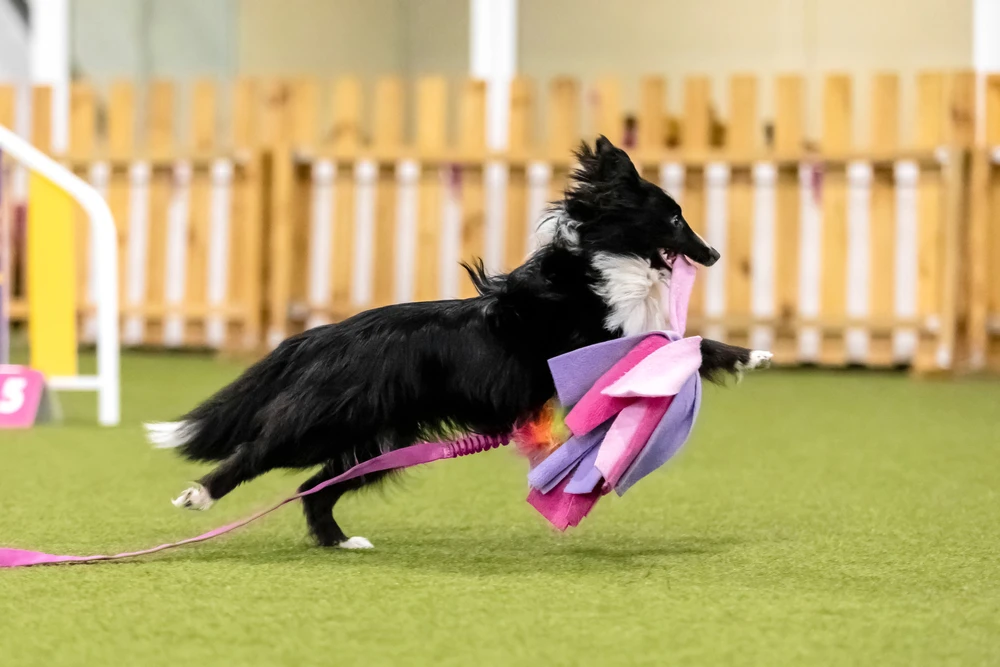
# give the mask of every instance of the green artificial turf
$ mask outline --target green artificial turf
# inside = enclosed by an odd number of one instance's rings
[[[607,497],[578,530],[555,535],[526,503],[525,464],[506,450],[430,465],[385,490],[347,499],[338,509],[343,526],[374,541],[371,552],[324,551],[308,545],[298,507],[289,507],[220,540],[129,562],[0,571],[0,665],[577,665],[750,664],[773,665],[971,665],[1000,662],[1000,383],[920,383],[895,374],[772,371],[751,377],[736,389],[707,388],[700,423],[682,454],[623,498]],[[144,445],[139,421],[173,417],[234,376],[239,366],[192,356],[127,355],[124,360],[124,426],[109,431],[93,425],[93,397],[67,396],[65,424],[0,435],[0,544],[60,553],[109,553],[191,536],[259,509],[293,490],[303,474],[273,473],[233,494],[207,514],[179,511],[167,501],[204,469]]]

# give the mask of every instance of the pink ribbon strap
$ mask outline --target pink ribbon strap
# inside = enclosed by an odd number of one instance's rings
[[[421,443],[391,451],[359,464],[338,476],[317,485],[306,491],[297,493],[268,508],[249,517],[213,530],[198,536],[142,550],[109,555],[78,556],[56,555],[20,549],[0,548],[0,567],[17,567],[63,563],[81,563],[114,560],[146,555],[214,538],[246,525],[293,501],[318,492],[332,485],[370,473],[393,469],[406,468],[448,458],[453,458],[488,450],[506,444],[508,438],[473,435],[456,441]]]

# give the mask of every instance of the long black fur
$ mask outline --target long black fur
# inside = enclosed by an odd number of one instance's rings
[[[602,137],[593,149],[585,145],[578,152],[580,167],[565,201],[555,210],[569,221],[559,236],[540,248],[524,264],[506,275],[488,275],[481,262],[466,267],[480,295],[472,299],[400,304],[368,311],[336,324],[314,328],[288,339],[234,382],[184,416],[186,442],[179,451],[189,460],[223,462],[200,482],[216,500],[240,484],[274,468],[321,468],[302,488],[307,489],[385,451],[457,432],[502,435],[537,413],[555,394],[547,359],[575,349],[621,336],[623,331],[605,328],[609,307],[595,291],[601,278],[590,263],[596,252],[638,256],[665,270],[662,250],[711,265],[719,256],[683,220],[680,208],[662,189],[640,178],[626,155]],[[310,531],[319,544],[332,547],[347,538],[332,516],[333,503],[345,492],[372,482],[379,476],[370,476],[305,498],[305,511]],[[709,378],[739,370],[748,363],[750,351],[704,340],[702,374]]]

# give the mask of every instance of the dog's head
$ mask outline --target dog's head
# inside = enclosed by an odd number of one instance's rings
[[[593,149],[584,143],[576,154],[580,166],[573,176],[573,183],[566,196],[565,212],[575,223],[581,247],[592,252],[605,252],[622,255],[634,255],[647,259],[657,268],[668,268],[673,257],[680,254],[705,266],[712,266],[721,255],[692,230],[683,216],[680,206],[658,186],[642,178],[626,153],[602,136],[597,139]]]

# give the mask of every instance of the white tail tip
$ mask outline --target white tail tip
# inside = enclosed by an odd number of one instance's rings
[[[147,441],[156,448],[163,449],[180,447],[188,442],[191,435],[189,422],[182,421],[178,422],[153,422],[144,424]]]

